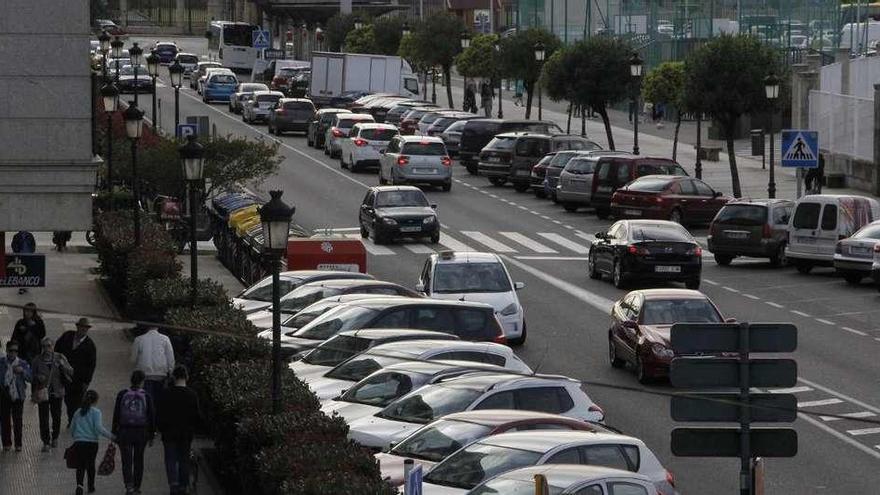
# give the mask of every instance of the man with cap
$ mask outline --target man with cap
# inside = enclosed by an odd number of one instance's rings
[[[89,320],[83,317],[76,322],[76,329],[65,332],[58,340],[55,347],[56,352],[63,354],[67,359],[74,371],[72,379],[65,387],[65,403],[69,427],[75,412],[80,407],[81,401],[91,382],[96,365],[96,348],[92,339],[88,336],[88,332],[91,327]]]

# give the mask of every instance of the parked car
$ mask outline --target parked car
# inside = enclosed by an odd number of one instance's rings
[[[378,98],[369,102],[359,109],[359,113],[367,113],[373,116],[377,123],[384,123],[385,117],[389,109],[399,102],[404,101],[411,101],[406,98],[399,96],[388,96],[386,97]]]
[[[582,420],[601,422],[604,418],[604,413],[581,388],[580,382],[563,376],[506,374],[475,372],[423,386],[396,400],[374,415],[361,418],[350,423],[349,438],[368,448],[381,449],[393,443],[399,442],[424,425],[448,414],[471,410],[494,409],[511,409],[552,413]]]
[[[339,113],[334,116],[332,123],[327,129],[325,133],[324,144],[324,152],[332,158],[338,158],[340,151],[340,144],[342,140],[348,137],[351,129],[356,123],[363,122],[374,122],[373,116],[367,114]]]
[[[385,122],[394,125],[400,124],[401,116],[413,108],[418,107],[438,108],[437,105],[427,101],[413,100],[406,99],[392,104],[387,111],[385,117]]]
[[[279,291],[282,297],[303,285],[311,282],[334,279],[374,279],[371,275],[363,273],[342,271],[303,270],[281,272],[279,276]],[[232,299],[233,306],[248,313],[270,306],[272,299],[272,276],[270,275],[244,290]]]
[[[591,246],[588,258],[588,273],[590,278],[598,279],[607,274],[616,288],[623,288],[633,281],[646,281],[655,280],[684,282],[688,289],[698,289],[701,281],[702,249],[699,244],[685,228],[676,222],[657,220],[621,220],[616,222],[605,232],[598,232]]]
[[[268,118],[268,132],[280,136],[287,132],[298,132],[307,133],[309,124],[313,119],[316,111],[315,107],[311,100],[302,98],[280,98],[270,112]]]
[[[594,171],[591,195],[591,205],[595,208],[597,216],[601,219],[607,218],[611,211],[611,202],[613,194],[621,187],[640,177],[648,175],[666,175],[687,176],[686,171],[674,161],[662,158],[634,157],[608,156],[600,159],[595,166]]]
[[[452,187],[452,161],[441,138],[424,136],[404,136],[400,135],[393,138],[380,158],[379,184],[422,184],[431,186],[440,187],[446,192],[450,191]]]
[[[448,153],[452,156],[457,156],[459,151],[460,141],[462,130],[469,119],[463,119],[452,123],[443,131],[438,135],[443,141],[447,148]]]
[[[288,97],[295,98],[306,98],[311,79],[311,70],[302,69],[304,70],[299,70],[288,78],[286,85],[281,89]]]
[[[147,72],[146,66],[138,66],[135,72],[135,66],[129,65],[121,66],[119,73],[119,78],[117,82],[117,86],[120,93],[133,93],[136,91],[141,94],[147,94],[152,93],[153,89],[152,83],[152,79]]]
[[[342,113],[348,113],[347,110],[340,108],[323,108],[317,110],[313,119],[310,123],[306,135],[307,141],[307,145],[316,148],[323,149],[324,145],[325,134],[327,130],[332,123],[336,115]]]
[[[880,202],[873,198],[851,195],[822,195],[806,195],[798,200],[789,225],[789,240],[786,252],[787,260],[802,273],[809,273],[814,266],[833,266],[834,255],[837,243],[841,239],[848,238],[864,226],[872,222],[880,219]]]
[[[525,287],[525,283],[513,281],[502,259],[494,253],[444,251],[429,256],[425,263],[415,289],[426,296],[437,299],[478,301],[492,305],[501,324],[509,345],[521,345],[526,341],[527,331],[524,310],[516,293]]]
[[[473,116],[474,115],[450,109],[434,109],[425,113],[418,119],[415,133],[419,135],[436,135],[428,132],[435,122],[445,117],[452,117],[460,115],[465,116]]]
[[[465,112],[453,111],[448,111],[446,112],[440,112],[436,119],[431,122],[423,134],[430,136],[439,136],[448,128],[453,124],[460,121],[466,121],[477,117],[476,115]]]
[[[555,188],[555,199],[568,211],[572,212],[583,206],[591,205],[592,185],[596,165],[601,158],[605,157],[630,155],[626,152],[610,151],[595,151],[584,154],[577,154],[568,161],[561,170]],[[542,192],[546,197],[546,192],[543,188],[544,182],[549,186],[549,181],[541,181]],[[533,180],[533,189],[536,184]]]
[[[425,472],[461,448],[475,441],[498,434],[515,431],[556,430],[607,432],[613,431],[600,424],[587,422],[565,416],[535,411],[504,409],[473,410],[446,415],[420,428],[385,452],[376,454],[376,459],[379,463],[382,477],[395,486],[402,484],[404,479],[404,462],[409,459],[422,466]],[[534,484],[529,495],[534,493]]]
[[[213,74],[225,74],[232,75],[235,79],[237,88],[237,78],[232,70],[224,67],[210,67],[205,70],[204,76],[203,74],[197,81],[197,93],[204,97],[204,92],[205,86],[209,77]]]
[[[169,64],[173,62],[179,50],[175,42],[163,42],[157,41],[154,45],[153,50],[158,57],[161,64]]]
[[[461,449],[438,464],[424,477],[423,494],[428,495],[463,495],[481,483],[496,476],[518,468],[547,464],[592,464],[619,469],[643,475],[651,480],[655,492],[661,495],[671,495],[676,492],[670,481],[673,477],[663,466],[653,452],[639,439],[621,434],[609,433],[565,431],[528,431],[503,433],[479,440]]]
[[[730,199],[698,179],[671,175],[653,175],[641,177],[620,188],[613,194],[611,202],[611,214],[616,218],[662,219],[685,225],[709,223]]]
[[[202,95],[204,104],[216,100],[227,101],[234,92],[238,84],[236,76],[231,71],[228,73],[209,73],[203,86]]]
[[[97,19],[94,21],[95,29],[96,33],[99,34],[103,31],[107,31],[108,34],[112,36],[119,36],[121,39],[128,36],[127,32],[113,21],[108,19]]]
[[[382,152],[386,150],[391,140],[399,134],[397,128],[391,124],[369,123],[358,123],[353,126],[348,138],[340,140],[340,163],[342,168],[350,168],[352,172],[356,172],[366,167],[379,167]]]
[[[185,78],[190,78],[195,70],[198,68],[199,57],[197,55],[190,53],[178,52],[174,58],[184,69],[183,76]]]
[[[231,113],[242,114],[242,102],[244,98],[249,96],[258,91],[269,91],[268,87],[262,83],[249,83],[245,82],[239,84],[235,91],[229,100],[229,110]]]
[[[594,153],[599,153],[607,155],[628,155],[628,153],[622,152],[606,151],[602,150],[601,146],[590,141],[586,149],[571,147],[568,149],[559,149],[557,153],[552,160],[548,163],[545,171],[543,184],[546,194],[554,203],[558,203],[557,192],[557,187],[560,174],[567,164],[574,158],[588,156]]]
[[[865,277],[872,277],[873,265],[876,253],[880,253],[880,221],[876,221],[864,226],[850,237],[838,241],[835,249],[834,260],[834,266],[837,273],[841,274],[848,283],[858,286]]]
[[[273,111],[280,99],[284,98],[284,94],[279,91],[255,91],[247,101],[242,103],[242,121],[248,123],[267,122],[270,115]]]
[[[535,196],[540,199],[543,199],[547,197],[546,191],[544,185],[544,178],[550,162],[555,156],[557,152],[551,152],[544,155],[532,168],[530,174],[530,186]]]
[[[656,489],[650,478],[626,470],[600,466],[561,464],[547,464],[517,469],[503,473],[482,483],[469,492],[468,495],[494,495],[502,493],[506,495],[532,495],[535,490],[535,476],[541,474],[547,481],[547,486],[551,493],[558,495],[654,495]]]
[[[717,214],[710,225],[707,241],[709,251],[713,253],[716,263],[723,266],[728,266],[735,257],[742,256],[769,258],[772,265],[779,266],[786,264],[785,250],[788,238],[788,226],[795,202],[779,199],[758,199],[756,200],[738,200],[726,203]]]
[[[546,121],[522,120],[510,120],[483,118],[476,118],[468,121],[462,131],[460,143],[460,160],[470,174],[477,174],[479,158],[482,149],[496,136],[503,133],[525,131],[543,134],[565,134],[554,122]]]
[[[632,291],[616,302],[611,311],[611,323],[608,333],[610,364],[616,368],[621,368],[628,364],[632,365],[640,382],[647,383],[659,378],[668,378],[670,364],[674,354],[670,342],[670,329],[674,323],[720,323],[725,321],[720,311],[708,297],[696,290],[671,289],[648,289]]]
[[[195,69],[190,76],[189,84],[191,90],[196,90],[201,94],[201,89],[199,85],[199,80],[206,75],[207,68],[223,68],[221,63],[213,61],[199,61]]]
[[[493,186],[500,186],[510,181],[517,192],[524,192],[530,188],[532,167],[546,154],[553,151],[559,152],[566,150],[584,150],[599,149],[598,145],[580,136],[559,134],[553,135],[523,131],[499,134],[482,149],[479,155],[478,171],[480,175],[485,175]],[[558,152],[554,160],[561,156]]]
[[[391,242],[397,238],[404,237],[428,238],[435,245],[440,239],[440,223],[436,211],[436,205],[431,205],[422,191],[414,186],[378,186],[369,189],[362,202],[359,213],[359,225],[361,238],[372,236],[376,244]]]

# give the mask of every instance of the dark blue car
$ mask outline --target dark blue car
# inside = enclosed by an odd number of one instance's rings
[[[178,52],[178,49],[175,43],[169,42],[157,42],[155,46],[154,50],[156,54],[159,58],[161,64],[168,64],[172,63],[174,59]]]

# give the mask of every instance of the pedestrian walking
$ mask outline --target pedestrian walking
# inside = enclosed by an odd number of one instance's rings
[[[144,388],[156,405],[164,388],[165,382],[170,376],[175,364],[174,350],[169,338],[159,332],[157,327],[151,327],[143,334],[135,338],[132,345],[131,360],[137,370],[142,371],[145,375],[145,381]]]
[[[144,389],[145,374],[142,370],[138,369],[131,373],[131,386],[119,392],[116,397],[111,431],[119,445],[126,495],[139,494],[143,475],[143,465],[144,451],[147,445],[152,445],[155,432],[155,410],[152,398]]]
[[[54,352],[52,339],[46,337],[41,340],[42,353],[34,359],[32,364],[33,386],[32,401],[38,404],[40,433],[43,444],[42,452],[48,452],[50,448],[57,448],[57,440],[60,433],[61,409],[65,391],[65,383],[71,380],[73,373],[73,369],[63,354]]]
[[[35,252],[36,248],[36,242],[33,234],[28,231],[18,231],[13,237],[11,247],[14,254],[31,254]],[[23,294],[27,292],[26,288],[19,288],[19,294]]]
[[[91,326],[88,318],[80,318],[76,323],[76,330],[66,331],[56,342],[55,350],[65,356],[74,370],[72,379],[66,386],[64,401],[68,420],[67,425],[69,429],[75,412],[80,408],[80,403],[91,382],[96,365],[96,347],[93,341],[88,335]]]
[[[473,113],[477,113],[478,109],[476,103],[476,95],[474,85],[473,83],[468,83],[465,90],[464,99],[464,111]]]
[[[87,390],[84,394],[82,402],[71,423],[71,435],[73,439],[73,454],[76,466],[76,495],[83,495],[83,480],[87,474],[88,493],[95,493],[95,463],[99,448],[99,441],[101,436],[115,442],[115,438],[104,426],[102,420],[102,412],[96,405],[99,399],[98,393],[93,390]]]
[[[65,251],[67,243],[71,240],[72,235],[72,231],[53,231],[53,243],[56,247],[56,250],[60,252]]]
[[[166,472],[171,495],[185,494],[189,484],[189,460],[192,440],[195,433],[201,426],[201,414],[197,395],[193,390],[187,387],[188,371],[184,365],[177,365],[171,373],[175,383],[166,390],[161,400],[161,405],[158,409],[157,424],[162,436],[164,451]]]
[[[481,85],[481,106],[484,110],[486,117],[491,117],[493,104],[494,93],[494,89],[487,81],[483,81]]]
[[[29,364],[18,356],[19,352],[19,344],[13,340],[6,342],[6,355],[0,358],[0,437],[4,451],[10,451],[14,442],[15,449],[17,453],[22,450],[23,408],[27,390],[27,383],[31,381],[31,370]]]
[[[32,367],[33,363],[33,359],[41,353],[41,341],[46,336],[46,332],[44,323],[37,311],[36,305],[32,302],[26,304],[22,310],[23,316],[15,324],[11,339],[19,343],[19,357],[27,361]]]

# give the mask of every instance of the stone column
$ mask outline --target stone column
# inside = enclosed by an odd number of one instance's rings
[[[841,70],[840,93],[846,95],[851,94],[850,87],[850,63],[851,59],[850,55],[849,48],[839,48],[836,58],[836,61],[841,64]]]
[[[128,9],[127,4],[128,4],[127,0],[119,0],[119,11],[120,23],[122,27],[127,27],[127,20]]]

